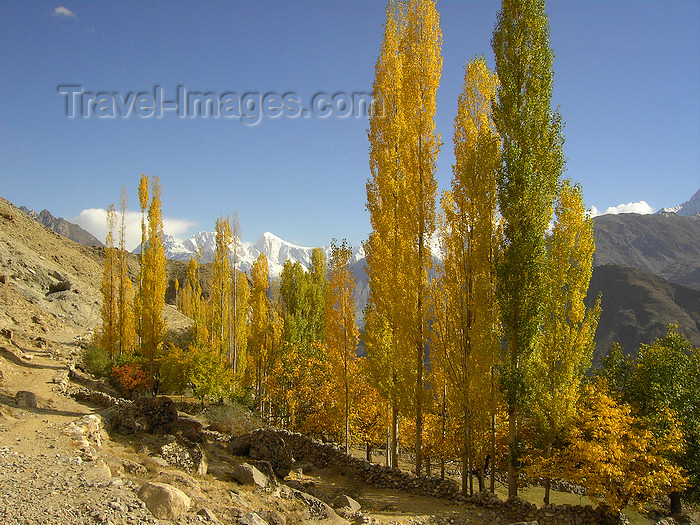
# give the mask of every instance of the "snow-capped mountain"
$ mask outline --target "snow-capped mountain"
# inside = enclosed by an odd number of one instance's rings
[[[680,216],[692,216],[700,213],[700,190],[698,190],[691,198],[690,200],[676,206],[668,208],[662,208],[656,213],[660,214],[669,213],[674,213]]]
[[[312,247],[297,246],[284,240],[269,232],[265,232],[255,244],[243,241],[239,243],[236,251],[237,267],[240,271],[248,272],[258,257],[262,252],[267,257],[270,275],[277,278],[280,274],[286,261],[299,262],[306,270],[311,266]],[[163,235],[166,258],[183,261],[187,261],[201,250],[200,263],[213,262],[216,248],[216,233],[203,231],[195,234],[183,242],[178,241],[170,235]],[[355,246],[353,250],[351,264],[355,265],[364,260],[365,254],[362,246]],[[327,259],[330,255],[330,246],[322,247]],[[140,246],[134,252],[140,253]],[[233,249],[230,256],[233,260]]]

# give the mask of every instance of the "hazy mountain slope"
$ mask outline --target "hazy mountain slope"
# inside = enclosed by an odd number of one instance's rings
[[[599,291],[602,295],[602,312],[596,336],[595,364],[608,352],[613,342],[619,343],[627,354],[637,355],[640,343],[649,344],[666,333],[668,324],[678,324],[680,333],[684,335],[695,345],[700,346],[700,292],[665,280],[644,270],[621,265],[603,265],[594,268],[587,299],[587,305],[592,305]]]
[[[24,206],[20,206],[19,210],[27,214],[27,215],[48,228],[80,244],[87,246],[98,246],[103,248],[104,244],[94,236],[79,226],[66,220],[62,217],[58,218],[54,217],[46,208],[37,214],[34,210],[30,210]]]
[[[594,265],[617,264],[639,268],[663,277],[669,281],[695,289],[700,291],[700,219],[672,214],[641,215],[637,214],[620,214],[595,217],[595,235],[596,249],[594,257]]]

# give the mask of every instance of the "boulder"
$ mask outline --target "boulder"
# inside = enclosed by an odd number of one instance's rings
[[[267,477],[255,467],[247,463],[242,463],[235,468],[232,473],[233,478],[240,483],[246,485],[253,485],[262,488],[268,487],[269,482]]]
[[[256,468],[265,475],[268,479],[270,485],[274,486],[278,486],[279,484],[277,480],[277,477],[271,464],[269,461],[261,460],[251,460],[250,464]]]
[[[294,498],[304,503],[308,510],[311,518],[315,520],[328,520],[328,523],[347,523],[347,521],[342,519],[329,505],[315,497],[302,491],[294,490],[293,492]]]
[[[257,513],[253,512],[249,512],[238,519],[238,522],[243,525],[268,525],[266,521],[261,518]]]
[[[146,431],[152,433],[158,431],[166,432],[174,422],[178,421],[178,414],[174,402],[169,397],[159,397],[155,398],[145,397],[141,397],[134,401],[132,405],[135,419],[143,422]]]
[[[155,518],[166,520],[178,520],[184,513],[188,511],[191,505],[191,500],[184,492],[168,484],[162,483],[147,482],[139,489],[138,496],[146,505]]]
[[[268,461],[270,462],[276,475],[282,478],[286,477],[289,473],[293,465],[293,459],[290,450],[281,436],[274,432],[261,429],[251,433],[251,443],[249,453],[249,457],[253,459]]]
[[[221,524],[221,522],[213,511],[209,508],[203,507],[197,513],[197,515],[202,517],[206,523],[207,522],[217,524]]]
[[[37,402],[36,397],[34,393],[29,391],[18,391],[15,396],[15,403],[18,407],[27,408],[37,408]]]
[[[357,512],[361,509],[361,505],[355,500],[349,496],[342,494],[337,497],[333,502],[333,506],[337,509],[349,509],[353,512]]]
[[[248,456],[250,451],[251,443],[251,434],[244,434],[237,436],[231,436],[228,442],[227,446],[227,450],[230,454],[238,456]]]

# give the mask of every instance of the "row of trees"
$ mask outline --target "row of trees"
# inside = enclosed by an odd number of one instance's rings
[[[493,491],[493,463],[499,455],[499,424],[507,429],[505,450],[509,497],[517,495],[527,461],[537,451],[538,465],[556,465],[555,457],[568,447],[572,429],[581,424],[582,403],[595,403],[603,388],[584,387],[584,375],[591,363],[593,339],[600,312],[599,300],[591,309],[585,305],[594,248],[592,222],[585,211],[580,187],[564,179],[562,118],[551,106],[553,78],[548,22],[543,0],[503,0],[492,39],[496,68],[490,73],[482,57],[468,63],[455,121],[452,189],[442,194],[440,220],[436,219],[435,165],[440,142],[434,123],[435,103],[441,68],[441,32],[433,0],[389,1],[383,43],[375,70],[374,95],[377,109],[370,118],[370,178],[367,184],[367,205],[373,230],[365,246],[370,293],[365,319],[365,346],[370,360],[371,382],[391,411],[389,456],[396,467],[399,417],[411,415],[416,475],[422,473],[424,453],[434,445],[424,442],[431,430],[427,425],[442,404],[442,420],[449,419],[459,428],[464,490],[472,490],[472,472],[476,472],[482,489],[487,465],[491,462]],[[605,498],[616,507],[635,500],[634,491],[647,496],[684,486],[680,464],[662,461],[672,450],[661,450],[650,442],[631,453],[640,466],[644,457],[659,459],[644,478],[621,466],[616,473],[628,479],[627,498]],[[558,467],[537,471],[546,488],[545,502],[549,502],[549,480],[571,473]],[[442,264],[434,265],[428,243],[436,231],[442,247]],[[572,453],[578,466],[597,458]]]

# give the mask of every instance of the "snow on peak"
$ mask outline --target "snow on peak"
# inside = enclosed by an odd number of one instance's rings
[[[656,213],[674,213],[681,216],[692,216],[696,214],[700,214],[700,189],[691,198],[691,199],[679,205],[668,208],[662,208]]]

